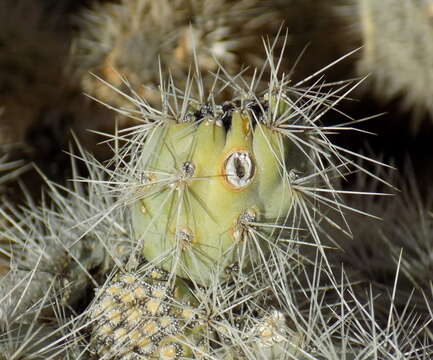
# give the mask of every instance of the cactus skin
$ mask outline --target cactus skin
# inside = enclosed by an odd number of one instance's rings
[[[275,219],[288,212],[291,206],[291,195],[281,163],[288,168],[306,169],[306,157],[293,145],[279,134],[271,131],[265,124],[255,123],[252,110],[236,108],[230,113],[229,128],[225,128],[221,116],[207,115],[202,120],[189,123],[169,123],[156,129],[145,149],[151,154],[142,164],[148,183],[144,187],[141,199],[132,206],[132,218],[136,234],[143,242],[143,256],[149,261],[162,262],[161,267],[168,271],[174,270],[177,276],[190,279],[202,285],[208,284],[215,269],[224,278],[225,268],[241,260],[246,267],[250,261],[240,255],[239,251],[246,240],[245,224],[267,219]]]

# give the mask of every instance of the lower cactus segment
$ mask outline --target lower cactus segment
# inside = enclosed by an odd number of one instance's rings
[[[145,275],[130,273],[118,275],[102,288],[97,296],[96,300],[89,310],[91,321],[93,340],[98,353],[104,359],[142,359],[147,358],[172,359],[179,359],[191,355],[191,348],[184,342],[198,342],[199,337],[194,328],[200,324],[196,321],[198,312],[188,303],[193,297],[185,291],[185,286],[181,281],[177,281],[175,287],[170,287],[166,281],[169,275],[164,272],[155,270]]]
[[[258,221],[268,220],[286,216],[292,204],[291,190],[286,179],[291,169],[302,170],[306,168],[307,158],[297,147],[279,133],[259,121],[253,110],[235,107],[228,113],[210,113],[192,122],[176,123],[169,122],[155,129],[145,145],[147,155],[142,163],[146,180],[139,198],[132,206],[133,225],[137,235],[143,243],[143,254],[146,260],[154,262],[167,271],[174,271],[176,275],[206,286],[214,276],[224,277],[226,268],[235,263],[242,263],[246,266],[251,260],[251,255],[244,257],[246,242],[251,241],[248,228]],[[267,106],[267,101],[256,104],[261,107]],[[257,240],[260,249],[265,241]]]
[[[216,294],[209,290],[189,287],[185,281],[179,278],[170,280],[168,273],[156,268],[144,272],[119,273],[98,290],[95,300],[88,310],[93,347],[101,359],[116,360],[161,359],[165,360],[186,359],[204,359],[217,358],[223,360],[244,359],[247,353],[251,351],[270,359],[276,359],[285,354],[297,354],[296,344],[302,342],[302,336],[289,330],[282,312],[274,310],[263,316],[252,316],[252,310],[242,309],[242,304],[230,301],[227,309],[214,307],[213,300],[221,301],[220,294]],[[219,289],[224,291],[231,290],[229,285],[226,289]],[[288,335],[293,339],[289,342]]]

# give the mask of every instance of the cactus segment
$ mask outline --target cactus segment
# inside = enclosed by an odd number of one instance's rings
[[[266,125],[255,121],[255,116],[250,109],[234,108],[230,115],[229,126],[225,126],[220,115],[207,115],[198,121],[182,123],[167,123],[156,129],[145,145],[147,154],[141,164],[147,179],[152,179],[145,188],[141,198],[132,205],[133,226],[138,237],[143,243],[143,255],[147,261],[154,261],[166,271],[173,271],[178,276],[192,280],[205,286],[215,274],[224,278],[224,269],[239,260],[246,265],[249,261],[239,258],[239,247],[248,237],[248,223],[264,219],[273,219],[289,211],[291,204],[290,189],[286,180],[288,160],[297,150],[294,145],[292,151],[287,138],[272,130]]]

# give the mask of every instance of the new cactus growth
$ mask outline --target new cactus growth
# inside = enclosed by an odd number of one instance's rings
[[[183,279],[170,279],[169,273],[157,268],[145,266],[146,271],[118,273],[98,290],[95,298],[87,313],[90,321],[92,347],[101,359],[132,359],[155,358],[170,360],[183,358],[204,359],[217,355],[219,359],[229,360],[245,356],[245,347],[235,339],[240,338],[247,343],[251,342],[250,351],[276,360],[281,356],[297,353],[296,346],[290,345],[287,340],[288,330],[283,313],[275,310],[267,312],[251,321],[251,315],[246,311],[242,312],[236,298],[227,303],[236,310],[220,308],[212,309],[212,302],[224,295],[229,295],[234,290],[233,286],[219,289],[212,295],[208,290],[190,287]],[[291,332],[291,340],[296,344],[301,342],[302,335]]]

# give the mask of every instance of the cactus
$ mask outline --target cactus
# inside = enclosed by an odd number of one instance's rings
[[[0,276],[0,360],[7,360],[16,358],[23,359],[53,359],[59,354],[59,350],[54,344],[58,343],[62,337],[62,328],[53,309],[60,304],[60,293],[55,293],[54,289],[56,281],[55,277],[46,280],[46,274],[37,267],[26,270],[19,269],[17,264],[11,261],[9,273]],[[41,284],[48,285],[41,290]]]
[[[430,97],[426,94],[430,94],[433,74],[433,46],[432,4],[430,0],[402,1],[388,0],[379,2],[372,0],[360,0],[353,3],[354,11],[347,21],[360,23],[361,30],[359,36],[363,42],[362,56],[358,64],[358,73],[363,75],[370,74],[370,83],[381,101],[389,101],[400,97],[402,108],[412,110],[413,114],[410,118],[412,130],[416,131],[420,125],[420,121],[424,115],[431,115],[433,110]]]
[[[351,205],[370,213],[380,215],[381,219],[366,219],[355,216],[348,218],[355,236],[350,242],[343,239],[338,242],[343,251],[332,254],[331,263],[343,262],[349,277],[353,282],[362,281],[363,285],[356,287],[356,294],[360,300],[370,294],[365,292],[366,288],[374,294],[381,294],[385,291],[389,293],[395,292],[395,298],[393,302],[397,312],[401,313],[408,303],[415,307],[421,316],[429,317],[433,300],[430,287],[431,271],[432,264],[430,256],[433,244],[431,237],[433,226],[431,214],[432,204],[432,197],[430,191],[421,192],[420,186],[411,167],[407,167],[402,173],[398,174],[386,172],[382,172],[381,176],[396,185],[401,190],[392,192],[394,196],[377,199],[358,198],[349,200]],[[376,313],[379,320],[386,323],[391,299],[384,297],[379,297],[376,302],[377,307]],[[380,185],[374,181],[368,181],[360,174],[353,188],[377,192]],[[396,266],[399,266],[398,286],[394,291]]]
[[[364,169],[346,156],[351,153],[330,143],[325,132],[338,129],[320,126],[320,117],[341,99],[331,100],[310,88],[305,89],[288,87],[286,78],[279,79],[274,75],[266,92],[255,92],[255,84],[243,89],[238,82],[229,77],[228,82],[240,93],[239,97],[221,105],[216,104],[211,94],[206,101],[190,97],[189,89],[182,96],[171,82],[163,94],[162,110],[155,110],[139,99],[132,100],[138,107],[144,125],[131,129],[132,137],[122,136],[127,145],[117,153],[111,164],[115,170],[107,170],[113,182],[108,182],[109,189],[119,192],[118,206],[129,205],[138,251],[147,262],[163,268],[173,280],[190,282],[192,296],[199,298],[201,285],[218,302],[227,297],[226,288],[235,285],[236,295],[230,302],[232,307],[250,292],[260,293],[257,302],[245,300],[247,309],[241,309],[237,314],[240,319],[249,319],[238,328],[231,323],[227,336],[229,345],[220,345],[219,356],[229,359],[245,356],[253,351],[245,342],[247,333],[273,333],[268,327],[273,315],[268,313],[261,318],[252,314],[260,307],[266,308],[273,302],[281,304],[286,296],[266,289],[280,287],[286,289],[286,274],[292,273],[301,261],[297,244],[317,245],[318,253],[324,255],[319,233],[324,231],[321,221],[338,228],[337,223],[324,213],[324,205],[340,214],[342,207],[351,210],[339,201],[339,191],[332,188],[331,175],[338,178],[352,166],[360,171]],[[290,345],[298,350],[299,333],[295,332],[289,335],[284,331],[282,350],[276,344],[271,350],[255,349],[255,353],[264,353],[276,357],[291,354]],[[308,232],[306,242],[300,239],[299,227],[304,227]],[[211,357],[213,346],[207,345],[206,353]],[[217,338],[225,336],[217,326]],[[192,336],[185,331],[183,335],[190,341]],[[202,299],[197,306],[203,306],[208,302]],[[206,341],[212,343],[213,336],[207,336]],[[356,356],[356,350],[347,353]],[[322,104],[326,110],[317,109]],[[320,193],[331,194],[328,198]]]
[[[73,305],[90,286],[95,286],[96,282],[112,266],[114,259],[121,259],[131,252],[128,246],[127,232],[121,223],[108,216],[93,229],[90,235],[87,235],[90,221],[101,211],[111,207],[110,199],[101,197],[101,188],[84,187],[79,182],[71,189],[65,189],[43,177],[49,189],[39,205],[26,193],[27,204],[19,210],[6,197],[2,199],[0,214],[4,226],[0,227],[1,249],[2,255],[7,257],[18,268],[25,273],[35,272],[32,282],[36,284],[25,293],[30,302],[43,295],[46,290],[51,287],[63,293],[64,301]],[[102,173],[96,169],[90,169],[93,177],[101,179]],[[93,158],[89,155],[84,156],[82,160],[89,161]],[[71,166],[77,171],[74,159]],[[78,179],[78,172],[73,173]],[[87,190],[92,194],[87,197]]]
[[[111,105],[133,108],[128,100],[119,96],[99,81],[98,77],[121,89],[138,95],[154,106],[160,106],[161,96],[157,87],[160,82],[160,69],[170,72],[180,89],[186,86],[191,64],[195,61],[200,70],[205,90],[212,91],[216,77],[208,72],[217,73],[219,64],[232,74],[242,72],[244,77],[254,78],[254,69],[261,67],[266,59],[266,52],[256,45],[267,38],[281,51],[288,43],[286,54],[281,60],[281,67],[299,80],[329,64],[333,60],[349,52],[354,47],[336,29],[343,28],[343,23],[335,13],[334,8],[326,2],[289,0],[285,1],[277,0],[262,1],[254,0],[223,0],[209,1],[183,0],[175,2],[166,0],[155,3],[149,0],[123,0],[118,3],[96,5],[82,13],[78,21],[79,31],[72,47],[71,71],[81,83],[83,90],[92,96]],[[230,99],[236,92],[228,87],[213,95],[219,103]],[[347,71],[342,66],[333,77],[340,81],[342,71],[346,77]],[[307,55],[300,62],[298,56],[310,42]],[[280,31],[283,25],[289,36],[284,39]],[[330,72],[341,66],[339,64],[332,67]],[[334,32],[332,37],[326,36],[330,31]],[[324,40],[329,46],[322,46]]]
[[[222,120],[212,114],[194,123],[169,124],[156,129],[145,149],[150,153],[149,159],[143,159],[142,166],[144,176],[148,179],[141,199],[134,204],[132,210],[133,225],[138,237],[143,238],[143,255],[149,261],[157,261],[163,254],[167,254],[166,263],[161,265],[166,271],[176,268],[176,274],[203,284],[208,283],[212,268],[223,270],[240,259],[235,248],[245,241],[249,223],[258,222],[259,218],[268,219],[277,218],[279,214],[287,212],[291,205],[289,190],[284,180],[285,174],[278,164],[285,164],[289,168],[303,169],[303,154],[293,145],[284,144],[284,138],[259,124],[254,125],[254,115],[251,111],[234,109],[230,115],[230,128],[226,132]],[[268,148],[267,142],[273,146]]]

